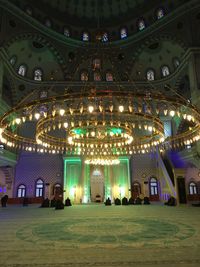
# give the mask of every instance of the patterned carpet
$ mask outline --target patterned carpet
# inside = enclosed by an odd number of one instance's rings
[[[9,206],[6,208],[0,208],[0,266],[12,267],[29,266],[43,267],[52,266],[71,266],[76,267],[89,266],[116,267],[121,266],[125,267],[130,266],[148,266],[195,267],[200,266],[200,208],[184,206],[178,207],[171,207],[155,205],[147,206],[114,206],[108,207],[100,204],[98,205],[79,205],[65,208],[64,210],[55,210],[51,208],[43,209],[33,205],[27,207],[17,206]]]

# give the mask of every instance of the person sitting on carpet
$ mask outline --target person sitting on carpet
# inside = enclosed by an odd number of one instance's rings
[[[1,199],[1,203],[2,207],[6,207],[8,199],[8,195],[4,195]]]
[[[170,196],[168,200],[165,204],[165,205],[172,206],[176,206],[177,202],[176,204],[176,199],[172,196]]]
[[[46,208],[49,207],[50,202],[48,198],[44,199],[41,205],[42,208]]]
[[[134,204],[135,201],[133,197],[130,197],[129,200],[129,205],[134,205],[135,203]]]
[[[65,206],[72,206],[70,199],[67,197],[67,199],[65,201]]]
[[[121,200],[118,198],[117,197],[114,201],[115,205],[121,205]]]
[[[125,196],[123,199],[122,197],[122,205],[128,205],[129,203],[128,204],[128,200]]]
[[[107,206],[111,206],[111,199],[108,197],[105,202],[106,207]]]
[[[146,205],[150,204],[149,197],[144,197],[144,203],[142,204]]]
[[[141,205],[142,203],[142,199],[138,196],[135,200],[135,204],[137,205]]]

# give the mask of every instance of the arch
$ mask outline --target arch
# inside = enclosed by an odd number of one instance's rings
[[[18,69],[18,73],[19,75],[24,77],[26,75],[27,69],[26,65],[25,64],[21,64],[23,65],[20,65]]]
[[[38,68],[34,70],[34,80],[37,81],[42,81],[42,77],[43,73],[41,69],[39,68]]]
[[[193,182],[190,182],[188,186],[189,188],[189,195],[197,195],[198,194],[197,185],[196,183],[192,181]]]
[[[166,76],[170,75],[170,70],[168,66],[166,65],[165,65],[161,67],[161,71],[162,77],[166,77]]]
[[[36,181],[35,188],[35,196],[38,197],[43,197],[44,195],[44,181],[40,178],[39,177]]]
[[[148,69],[146,73],[146,77],[148,81],[152,81],[155,80],[155,71],[152,69]]]
[[[17,188],[17,197],[21,198],[19,197],[25,197],[26,195],[26,186],[24,184],[20,184]]]
[[[165,12],[164,8],[160,7],[159,7],[156,12],[156,17],[158,20],[164,17],[165,13]]]
[[[53,186],[53,192],[52,192],[55,199],[57,200],[58,199],[62,199],[63,195],[63,188],[61,184],[59,183],[55,183]]]
[[[120,38],[123,39],[127,38],[128,36],[127,28],[125,27],[124,27],[120,29]]]
[[[143,18],[139,18],[141,19],[138,19],[137,23],[137,27],[139,31],[141,31],[145,29],[146,27],[145,22]]]
[[[85,31],[82,33],[82,41],[86,41],[85,42],[89,41],[89,33]]]

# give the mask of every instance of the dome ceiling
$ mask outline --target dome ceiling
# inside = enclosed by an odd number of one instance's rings
[[[57,19],[62,22],[70,25],[77,26],[84,26],[89,28],[106,27],[118,25],[121,23],[124,23],[136,17],[142,16],[144,13],[152,8],[152,1],[138,0],[56,0],[43,0],[39,1],[29,0],[23,0],[19,2],[32,8],[36,8],[45,13],[46,16],[50,18]],[[161,1],[153,0],[153,7],[158,7],[161,3]],[[13,0],[9,1],[14,2]]]

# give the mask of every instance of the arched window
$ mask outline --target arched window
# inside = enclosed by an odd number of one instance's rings
[[[45,22],[45,26],[51,28],[52,24],[50,19],[46,19]]]
[[[26,189],[25,185],[22,184],[18,186],[17,191],[17,197],[25,197],[26,193]]]
[[[42,70],[40,69],[36,69],[34,72],[34,80],[38,81],[42,81]]]
[[[83,32],[82,36],[82,40],[87,42],[88,40],[89,42],[89,36],[88,32]]]
[[[170,74],[169,67],[168,66],[164,66],[161,68],[162,76],[164,77],[168,76]]]
[[[17,59],[16,56],[12,56],[10,59],[10,64],[13,65],[15,64]]]
[[[44,194],[44,181],[43,183],[42,179],[39,178],[36,182],[36,187],[35,196],[38,197],[42,197]]]
[[[173,64],[175,68],[176,69],[180,64],[180,62],[178,58],[174,58],[173,60]]]
[[[113,81],[113,74],[111,72],[107,72],[106,75],[106,81],[111,82]]]
[[[145,27],[145,23],[144,18],[143,20],[142,18],[138,20],[138,22],[137,26],[139,31],[143,31],[141,30],[145,29],[146,25]]]
[[[68,28],[64,27],[64,29],[63,33],[66,37],[70,37],[70,32]]]
[[[156,13],[157,18],[158,20],[162,18],[163,16],[164,18],[165,12],[164,14],[164,9],[163,8],[159,8]]]
[[[25,76],[26,74],[27,69],[25,65],[21,65],[18,70],[18,74],[22,76]]]
[[[189,185],[189,194],[192,195],[196,195],[197,193],[197,187],[196,183],[192,182],[190,182]]]
[[[105,32],[104,34],[103,32],[102,38],[102,42],[108,42],[109,40],[108,35],[109,34]]]
[[[158,195],[158,183],[156,178],[150,178],[150,194],[151,196]]]
[[[147,80],[151,81],[155,80],[155,75],[154,70],[150,69],[147,71],[146,77],[147,75]]]
[[[100,72],[96,71],[94,73],[94,81],[101,81],[101,76]]]
[[[88,72],[86,71],[82,71],[81,74],[81,81],[88,81]]]
[[[123,39],[127,38],[128,34],[127,33],[127,29],[125,28],[121,28],[120,33],[120,38]]]

